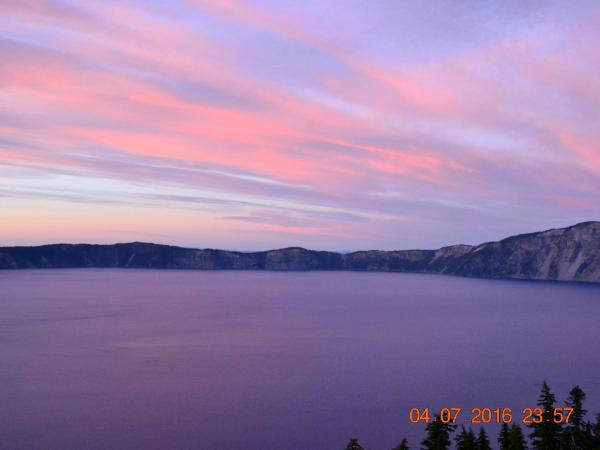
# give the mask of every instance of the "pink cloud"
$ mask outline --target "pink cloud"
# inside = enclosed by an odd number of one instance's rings
[[[0,86],[6,99],[2,114],[10,119],[1,129],[6,142],[0,143],[0,163],[28,167],[52,174],[66,170],[101,179],[110,177],[152,185],[199,187],[232,196],[252,195],[262,205],[279,200],[317,209],[342,209],[374,217],[387,211],[391,217],[436,220],[439,213],[451,222],[465,212],[477,209],[492,222],[497,203],[506,209],[537,208],[535,198],[554,199],[566,206],[588,210],[598,205],[579,194],[594,189],[600,160],[594,114],[600,106],[595,80],[583,55],[595,62],[596,46],[583,40],[572,43],[573,57],[539,29],[527,30],[425,63],[408,62],[392,54],[386,62],[361,56],[299,20],[238,1],[196,0],[173,4],[169,14],[149,8],[141,10],[135,2],[112,3],[91,2],[76,8],[62,2],[30,1],[20,4],[2,3],[10,37],[1,42]],[[325,226],[264,223],[252,225],[262,231],[301,233],[317,236],[325,230],[342,231],[342,219],[320,219]],[[280,49],[296,48],[308,53],[306,73],[287,73],[298,62]],[[260,57],[275,54],[282,65],[265,66]],[[393,226],[379,218],[373,220],[384,231]],[[577,188],[575,193],[563,193],[569,182]],[[368,227],[351,229],[364,235]],[[334,71],[318,65],[334,64]]]

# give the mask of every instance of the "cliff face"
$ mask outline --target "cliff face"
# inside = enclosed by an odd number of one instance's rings
[[[511,237],[498,242],[487,243],[475,247],[451,264],[449,272],[456,275],[479,277],[557,280],[600,282],[600,222],[587,222],[567,228]]]
[[[102,267],[129,268],[184,269],[289,270],[344,270],[434,273],[473,277],[579,281],[600,282],[600,222],[587,222],[566,228],[510,237],[501,241],[482,244],[478,246],[457,245],[434,250],[379,251],[361,251],[348,254],[308,250],[296,247],[262,252],[247,253],[208,249],[194,249],[144,243],[116,244],[112,245],[62,244],[33,247],[0,247],[0,269]]]

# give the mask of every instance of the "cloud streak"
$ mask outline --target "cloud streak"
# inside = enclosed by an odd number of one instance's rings
[[[600,189],[600,85],[594,71],[600,60],[597,4],[584,1],[576,12],[550,1],[536,16],[523,13],[517,3],[508,2],[494,13],[466,3],[445,18],[429,16],[417,2],[379,3],[375,12],[362,11],[361,2],[333,2],[329,7],[346,13],[324,19],[320,5],[262,1],[183,0],[179,2],[140,1],[75,3],[64,0],[28,0],[24,2],[1,2],[0,73],[0,191],[6,200],[0,204],[6,244],[55,239],[46,225],[61,218],[40,212],[38,227],[17,228],[41,205],[60,205],[83,218],[100,201],[107,228],[168,235],[173,243],[195,245],[211,242],[248,249],[295,244],[332,249],[433,247],[452,242],[473,243],[523,231],[597,218],[600,202],[593,193]],[[136,221],[124,224],[123,205],[148,217],[172,216],[165,230]],[[381,17],[403,17],[410,14],[424,25],[416,30],[400,19],[398,28],[387,26]],[[79,227],[70,227],[82,240],[102,239],[84,219]],[[201,239],[191,226],[173,226],[178,217],[203,230]],[[388,42],[420,42],[414,49]],[[135,239],[134,233],[125,233],[122,240]],[[72,180],[87,188],[83,195]]]

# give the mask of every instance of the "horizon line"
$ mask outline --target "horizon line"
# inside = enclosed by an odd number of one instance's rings
[[[359,252],[379,251],[382,252],[407,251],[435,251],[447,248],[463,246],[475,248],[484,245],[496,242],[501,242],[505,240],[529,235],[545,233],[558,230],[565,230],[585,225],[600,223],[598,220],[590,220],[577,223],[569,226],[558,228],[553,228],[537,231],[512,235],[496,240],[484,242],[477,244],[451,244],[435,248],[417,248],[386,250],[376,249],[351,250],[345,251],[319,250],[293,245],[285,247],[274,248],[263,250],[250,250],[246,251],[240,250],[231,250],[222,248],[204,247],[192,247],[151,242],[137,241],[121,242],[117,242],[105,244],[82,242],[72,243],[62,242],[34,245],[24,245],[0,246],[0,249],[13,248],[37,248],[41,247],[66,245],[71,246],[80,246],[84,245],[91,246],[105,246],[128,245],[139,244],[179,248],[191,250],[208,250],[223,251],[239,253],[261,253],[284,250],[297,249],[306,251],[323,252],[341,254],[349,254]]]

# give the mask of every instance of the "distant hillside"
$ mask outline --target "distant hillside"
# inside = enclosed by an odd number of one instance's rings
[[[347,254],[308,250],[296,247],[260,252],[249,253],[208,249],[195,249],[138,242],[112,245],[68,244],[59,244],[30,247],[0,247],[0,269],[57,268],[133,268],[217,270],[222,269],[247,270],[333,270],[386,271],[427,273],[488,278],[504,278],[600,282],[600,222],[585,222],[571,227],[515,236],[477,246],[457,245],[434,250],[371,251],[360,251]]]

